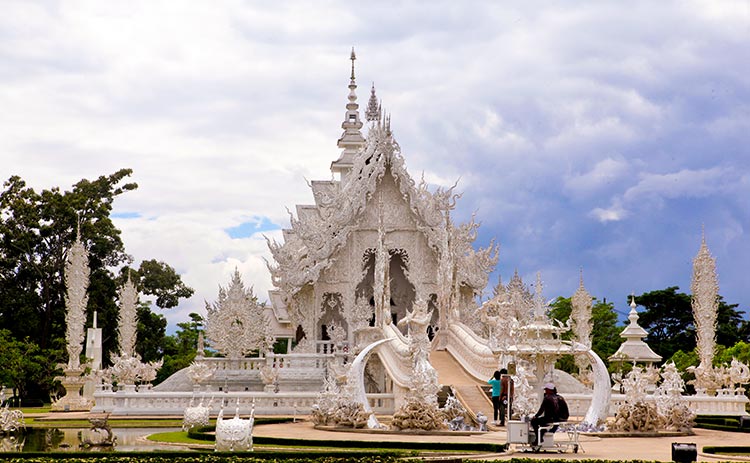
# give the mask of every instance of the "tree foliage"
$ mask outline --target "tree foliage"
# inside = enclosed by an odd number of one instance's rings
[[[177,324],[178,329],[175,335],[166,337],[164,345],[164,364],[158,373],[156,381],[158,383],[164,380],[177,371],[190,365],[197,355],[197,348],[199,333],[203,331],[204,323],[203,317],[196,313],[189,313],[190,321]]]
[[[665,289],[647,292],[635,297],[636,303],[645,308],[639,315],[639,323],[649,334],[645,340],[653,350],[665,359],[672,357],[677,351],[690,352],[696,347],[696,336],[690,295],[678,291],[680,287],[674,286]],[[732,346],[741,341],[748,341],[748,322],[743,320],[742,313],[737,310],[739,304],[728,304],[719,295],[716,336],[717,343],[724,346]]]

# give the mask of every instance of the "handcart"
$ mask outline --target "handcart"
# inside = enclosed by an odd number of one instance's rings
[[[577,428],[574,424],[562,423],[552,423],[548,425],[539,427],[536,438],[534,440],[533,431],[528,421],[509,421],[507,428],[507,443],[521,451],[538,453],[541,452],[554,452],[563,453],[570,449],[575,453],[583,449],[579,442],[579,433]]]

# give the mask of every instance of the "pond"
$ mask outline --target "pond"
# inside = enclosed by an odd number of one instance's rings
[[[87,438],[91,438],[92,431],[88,428],[27,428],[26,433],[20,433],[14,436],[4,435],[0,436],[0,452],[18,452],[85,451],[102,452],[115,451],[120,452],[125,451],[178,450],[190,450],[183,446],[156,443],[147,440],[146,436],[158,432],[166,432],[179,431],[179,428],[114,428],[113,432],[116,438],[116,445],[114,449],[110,447],[92,447],[88,449],[80,449],[80,443]]]

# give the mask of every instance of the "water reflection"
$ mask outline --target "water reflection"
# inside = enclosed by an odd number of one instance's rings
[[[179,428],[127,428],[113,429],[116,440],[116,447],[92,447],[84,449],[79,446],[87,438],[95,441],[98,437],[95,432],[88,428],[68,428],[64,429],[52,428],[27,428],[26,433],[20,433],[16,435],[4,435],[0,437],[0,452],[74,451],[91,451],[95,452],[126,451],[171,450],[188,450],[186,447],[152,442],[147,440],[146,436],[154,433],[179,431]]]

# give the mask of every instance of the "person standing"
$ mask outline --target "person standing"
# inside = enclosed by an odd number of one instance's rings
[[[505,426],[505,420],[510,410],[512,410],[513,382],[506,369],[504,368],[500,370],[501,375],[500,412],[501,410],[500,419],[500,426]]]
[[[497,425],[500,423],[499,418],[501,415],[501,394],[502,390],[501,373],[500,371],[495,371],[492,378],[489,379],[488,382],[492,387],[491,396],[493,407],[493,425]]]

